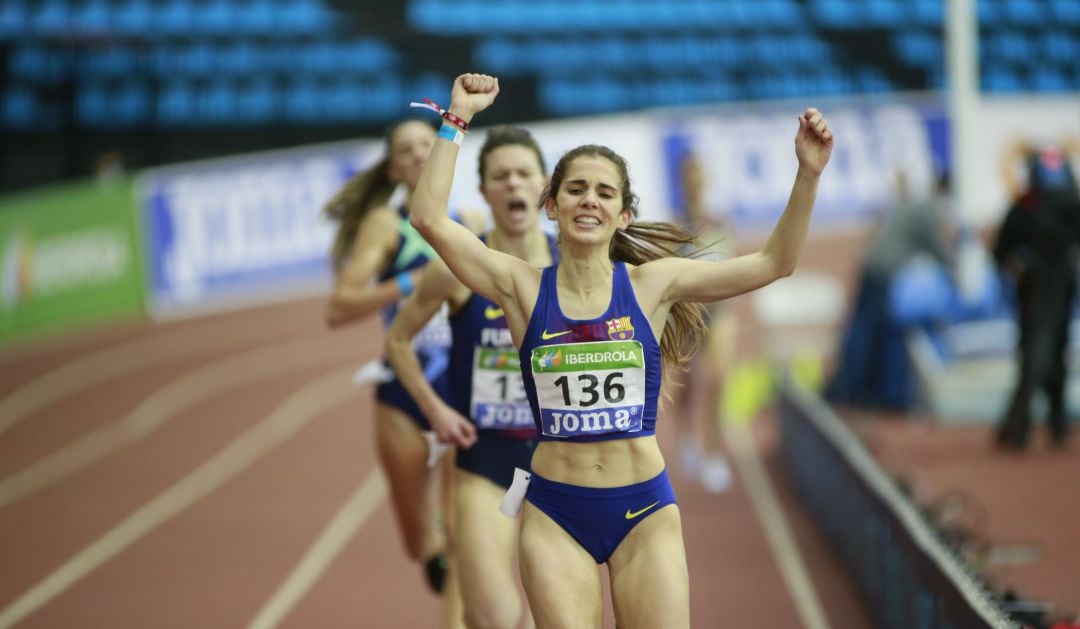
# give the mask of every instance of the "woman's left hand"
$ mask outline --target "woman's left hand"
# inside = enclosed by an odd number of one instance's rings
[[[803,114],[799,116],[799,123],[800,127],[795,138],[796,154],[801,168],[805,168],[816,174],[821,174],[829,160],[834,143],[833,133],[823,115],[816,108],[807,108]]]

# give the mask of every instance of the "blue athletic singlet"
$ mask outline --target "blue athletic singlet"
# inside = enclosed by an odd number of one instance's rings
[[[413,337],[413,344],[427,379],[442,399],[449,399],[449,385],[446,371],[449,360],[450,331],[445,306],[430,322]],[[425,265],[438,255],[430,245],[409,222],[406,209],[399,208],[399,239],[397,251],[393,261],[379,277],[380,282],[388,280],[400,273],[412,271]],[[430,426],[423,414],[396,377],[393,381],[379,384],[376,394],[377,400],[395,407],[404,412],[422,429],[427,430]],[[395,303],[383,310],[384,325],[389,326],[397,312],[399,304]]]
[[[536,430],[532,412],[525,394],[517,351],[514,347],[503,311],[497,305],[480,295],[473,293],[461,308],[449,317],[452,336],[449,375],[452,404],[455,409],[483,430],[506,437],[526,439],[536,437]],[[553,236],[547,235],[549,249],[553,262],[558,260],[557,242]]]
[[[600,317],[588,320],[576,320],[566,317],[559,306],[556,285],[557,263],[543,271],[538,297],[519,352],[526,392],[541,440],[599,441],[654,435],[662,373],[661,349],[648,320],[637,303],[624,262],[613,261],[613,284],[610,305]]]

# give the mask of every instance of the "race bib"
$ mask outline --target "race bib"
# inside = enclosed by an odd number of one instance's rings
[[[520,369],[520,361],[517,351],[512,348],[492,348],[476,347],[474,354],[471,405],[472,418],[480,429],[516,430],[535,428],[534,419],[527,400]]]
[[[640,342],[630,340],[550,345],[534,348],[531,358],[533,375],[541,414],[541,427],[544,435],[563,438],[621,432],[639,432],[642,428],[642,417],[645,401],[645,365],[643,348]]]

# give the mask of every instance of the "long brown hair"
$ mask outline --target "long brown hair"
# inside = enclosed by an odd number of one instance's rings
[[[343,186],[324,206],[323,211],[331,219],[340,223],[331,250],[331,258],[335,267],[341,267],[349,256],[360,225],[370,210],[387,204],[398,184],[389,177],[393,137],[401,127],[411,122],[427,123],[419,118],[407,118],[393,124],[384,134],[384,145],[383,156],[373,166],[352,176]]]
[[[694,234],[671,222],[645,221],[632,223],[624,230],[616,231],[609,249],[610,259],[638,265],[661,258],[678,256],[678,251],[686,245],[696,245],[697,241]],[[706,330],[703,305],[691,302],[679,302],[672,305],[669,324],[665,325],[660,342],[663,359],[667,364],[685,371]],[[569,151],[561,157],[554,169],[548,186],[541,195],[540,204],[542,208],[548,197],[553,197],[559,189],[572,162],[579,157],[601,157],[611,162],[617,169],[621,182],[620,190],[623,201],[623,211],[629,211],[635,219],[638,215],[638,197],[631,189],[628,165],[622,157],[609,148],[601,145],[583,145]]]

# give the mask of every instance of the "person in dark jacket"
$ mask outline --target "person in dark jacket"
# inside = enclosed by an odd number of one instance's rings
[[[999,230],[993,253],[996,261],[1014,281],[1016,286],[1019,332],[1018,355],[1018,378],[1010,404],[998,427],[996,441],[1002,448],[1019,449],[1026,447],[1030,431],[1032,398],[1038,390],[1047,395],[1049,428],[1052,444],[1064,445],[1067,433],[1065,394],[1068,367],[1069,331],[1075,295],[1078,255],[1080,251],[1080,195],[1066,154],[1054,146],[1030,151],[1027,157],[1028,185],[1009,209]]]

